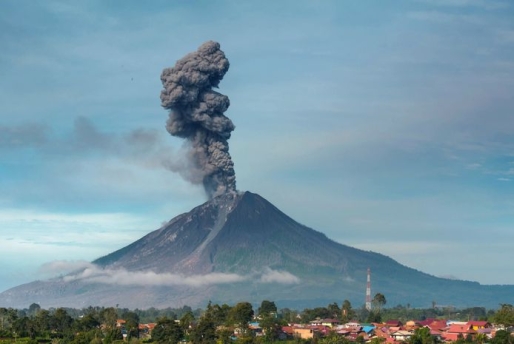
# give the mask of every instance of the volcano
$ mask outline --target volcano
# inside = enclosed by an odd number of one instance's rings
[[[174,218],[160,228],[129,245],[92,262],[91,266],[66,276],[44,281],[36,281],[13,288],[0,294],[0,306],[24,308],[36,301],[43,307],[64,307],[111,306],[117,304],[125,308],[178,307],[185,305],[202,308],[208,301],[232,304],[243,300],[257,304],[264,300],[273,300],[280,306],[298,309],[323,305],[348,299],[356,306],[364,304],[367,268],[372,270],[372,293],[380,292],[385,295],[389,304],[409,304],[414,307],[428,307],[434,302],[465,307],[478,306],[495,307],[500,303],[514,303],[514,286],[488,286],[473,282],[438,278],[405,266],[382,254],[361,250],[332,241],[323,234],[298,223],[256,193],[226,193]]]

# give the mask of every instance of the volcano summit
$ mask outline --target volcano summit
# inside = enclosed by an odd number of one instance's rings
[[[281,306],[299,308],[317,306],[347,299],[356,305],[363,304],[367,267],[371,268],[374,290],[383,293],[391,305],[409,303],[414,307],[428,307],[433,300],[459,306],[496,306],[500,302],[513,302],[514,286],[484,286],[474,282],[460,281],[438,278],[404,266],[381,254],[359,250],[330,240],[323,234],[296,222],[259,195],[248,192],[223,194],[173,219],[157,230],[121,249],[96,260],[84,268],[66,276],[46,281],[38,281],[16,287],[0,294],[0,306],[25,307],[34,302],[39,302],[42,307],[86,307],[90,305],[106,306],[116,304],[127,308],[174,307],[186,305],[203,307],[210,300],[219,303],[235,303],[242,300],[258,303],[265,299],[274,300]]]

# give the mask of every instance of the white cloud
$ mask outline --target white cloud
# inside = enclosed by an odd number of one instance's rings
[[[40,266],[39,271],[40,273],[45,274],[53,275],[58,274],[64,274],[83,269],[90,267],[91,263],[84,261],[74,261],[59,260],[55,261],[49,262]]]
[[[41,266],[40,271],[46,273],[57,273],[61,274],[71,271],[75,271],[63,277],[63,281],[67,282],[79,280],[90,283],[98,283],[120,285],[153,286],[163,286],[182,285],[196,287],[211,285],[235,283],[249,281],[257,281],[260,283],[269,283],[290,284],[300,282],[299,278],[286,271],[277,271],[266,267],[262,272],[245,275],[230,273],[211,273],[200,275],[188,275],[173,273],[157,273],[153,271],[129,271],[125,269],[116,269],[102,268],[90,263],[82,261],[54,261]]]
[[[282,271],[274,270],[267,268],[264,272],[260,278],[260,282],[265,283],[293,284],[299,283],[300,279],[294,275],[286,271]]]
[[[103,269],[91,264],[80,272],[63,277],[63,280],[67,282],[71,281],[80,280],[85,282],[121,285],[154,286],[162,286],[183,285],[197,287],[208,285],[234,283],[245,281],[247,277],[236,274],[224,273],[211,273],[203,275],[192,275],[188,276],[180,274],[166,273],[156,273],[152,271],[128,271],[124,269]]]

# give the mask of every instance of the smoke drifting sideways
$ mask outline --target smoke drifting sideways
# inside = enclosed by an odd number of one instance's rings
[[[236,193],[236,180],[233,162],[229,153],[228,139],[235,127],[231,120],[223,114],[228,108],[230,104],[228,97],[213,90],[219,83],[229,68],[229,63],[218,42],[208,41],[201,45],[196,52],[191,53],[177,61],[174,67],[164,69],[161,75],[161,80],[164,88],[161,92],[161,105],[170,111],[166,126],[167,131],[174,136],[186,139],[189,147],[188,152],[190,163],[188,180],[197,184],[202,183],[209,198],[228,193]]]

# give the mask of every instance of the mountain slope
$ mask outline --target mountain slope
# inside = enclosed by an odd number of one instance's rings
[[[36,300],[46,306],[78,306],[119,304],[131,308],[140,308],[190,305],[203,307],[207,301],[233,303],[243,300],[258,303],[264,299],[275,300],[279,305],[300,308],[348,299],[358,306],[363,304],[367,268],[371,268],[373,293],[380,292],[387,296],[388,304],[407,304],[428,307],[433,302],[458,306],[487,306],[496,307],[498,303],[514,303],[514,286],[483,286],[478,283],[437,278],[402,265],[384,255],[360,250],[334,242],[321,233],[297,223],[259,195],[246,192],[238,195],[228,194],[218,197],[174,218],[162,227],[125,247],[92,262],[99,268],[78,272],[74,275],[47,281],[38,281],[17,287],[0,294],[0,306],[27,306]]]

